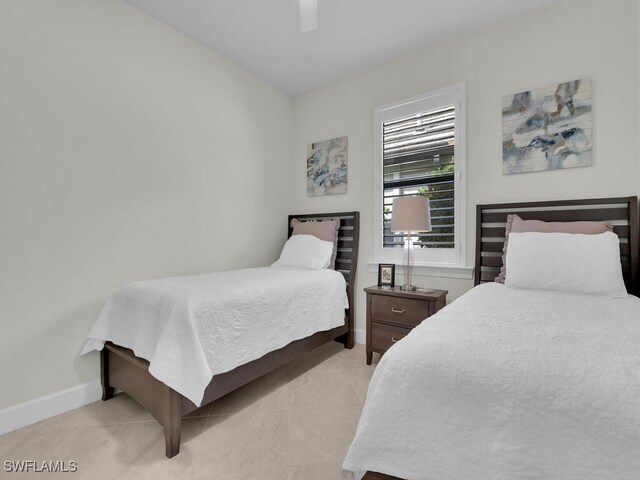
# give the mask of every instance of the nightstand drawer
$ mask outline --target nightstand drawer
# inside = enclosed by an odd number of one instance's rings
[[[371,343],[373,348],[377,349],[386,350],[399,340],[409,334],[411,330],[410,328],[397,327],[389,325],[372,322],[371,325]]]
[[[371,301],[371,320],[376,321],[404,325],[411,328],[417,326],[425,319],[430,316],[430,303],[425,301],[382,295],[373,295]]]

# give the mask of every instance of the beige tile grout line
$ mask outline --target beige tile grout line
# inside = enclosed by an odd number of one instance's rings
[[[67,430],[77,435],[82,429],[89,428],[104,428],[106,425],[90,425],[88,426],[60,427],[54,427],[60,430]],[[11,449],[24,443],[29,443],[30,438],[41,433],[43,425],[20,441],[13,444],[12,445]],[[78,477],[81,478],[91,467],[97,459],[99,455],[98,455],[92,461],[87,464],[86,468],[83,467],[82,471],[79,470],[80,474]],[[74,435],[65,435],[63,440],[56,445],[58,447],[63,447],[66,443],[70,442]],[[102,447],[98,449],[98,454],[108,445],[112,440],[108,440]],[[80,464],[77,466],[80,468]]]
[[[191,461],[188,466],[183,473],[178,478],[184,479],[188,479],[193,468],[193,466],[198,456],[200,444],[202,440],[203,434],[206,427],[209,422],[211,415],[206,416],[208,417],[192,417],[195,418],[206,418],[206,421],[204,421],[201,430],[197,436],[196,443],[194,447],[193,457],[192,457]]]
[[[293,467],[294,449],[294,444],[292,430],[291,407],[289,401],[289,387],[291,380],[284,385],[285,393],[284,397],[286,405],[287,417],[287,423],[289,442],[289,459],[287,467]]]

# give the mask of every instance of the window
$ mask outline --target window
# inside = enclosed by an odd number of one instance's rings
[[[430,233],[414,237],[415,253],[414,257],[416,265],[453,266],[465,266],[466,258],[464,245],[465,231],[465,191],[463,181],[463,174],[465,163],[464,135],[465,113],[464,109],[465,91],[464,83],[375,109],[376,168],[375,179],[376,183],[375,250],[376,262],[401,262],[404,236],[390,231],[393,198],[411,195],[424,195],[430,199],[432,229]]]

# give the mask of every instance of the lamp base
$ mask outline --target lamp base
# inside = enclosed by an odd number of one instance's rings
[[[412,285],[402,285],[401,287],[400,285],[400,290],[405,291],[416,291],[417,289],[417,287]]]

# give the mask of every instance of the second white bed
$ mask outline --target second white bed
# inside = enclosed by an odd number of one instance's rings
[[[359,479],[367,469],[410,480],[461,480],[478,479],[637,480],[640,470],[640,299],[631,296],[621,299],[510,289],[494,282],[476,287],[427,320],[385,354],[375,371],[355,438],[344,463],[347,477]]]
[[[106,340],[130,349],[138,356],[148,360],[150,374],[185,396],[195,404],[200,405],[205,389],[214,375],[227,372],[311,334],[343,325],[348,304],[345,280],[341,273],[328,269],[314,270],[265,267],[132,283],[111,296],[90,331],[83,353],[102,349]]]

